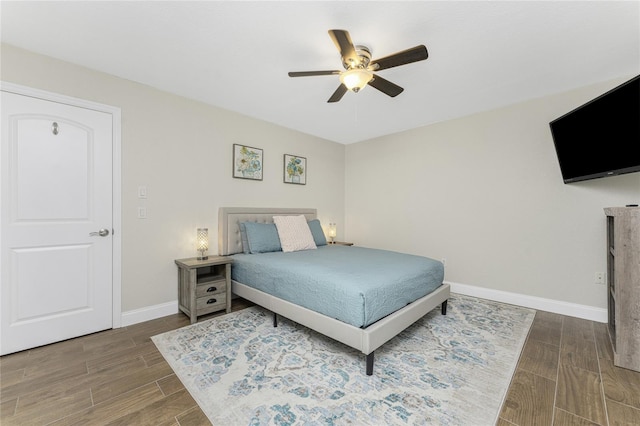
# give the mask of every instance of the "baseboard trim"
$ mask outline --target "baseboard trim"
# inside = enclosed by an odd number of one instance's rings
[[[520,306],[584,319],[602,323],[608,323],[607,310],[590,306],[549,299],[490,289],[470,285],[448,282],[451,287],[451,292]]]
[[[519,294],[464,284],[446,281],[451,287],[451,292],[525,307],[584,319],[604,323],[608,323],[607,310],[590,306]],[[178,300],[125,312],[122,314],[121,325],[123,327],[178,313]]]
[[[122,313],[121,326],[124,327],[151,320],[174,314],[179,312],[177,299],[174,301],[165,303],[146,307],[125,312]]]

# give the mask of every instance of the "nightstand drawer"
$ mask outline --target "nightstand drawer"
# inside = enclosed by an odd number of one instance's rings
[[[196,288],[196,298],[199,298],[226,292],[226,282],[223,278],[222,280],[216,281],[207,282],[198,284]]]
[[[221,293],[217,294],[214,294],[203,297],[198,298],[196,301],[196,305],[197,315],[203,315],[207,313],[212,312],[219,310],[224,309],[226,305],[226,293]]]

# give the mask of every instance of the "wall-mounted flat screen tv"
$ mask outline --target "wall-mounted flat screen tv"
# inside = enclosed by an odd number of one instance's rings
[[[568,183],[640,171],[640,75],[639,75],[581,106],[550,122],[551,131],[564,183]]]

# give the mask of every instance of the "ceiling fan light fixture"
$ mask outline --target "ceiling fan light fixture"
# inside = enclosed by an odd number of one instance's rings
[[[373,73],[367,69],[361,68],[354,68],[341,73],[340,78],[341,83],[345,85],[347,89],[352,91],[355,93],[359,92],[367,83],[373,79]]]
[[[330,29],[328,32],[339,52],[345,71],[334,70],[316,71],[288,72],[289,77],[300,77],[315,76],[338,75],[341,83],[326,102],[333,103],[340,101],[347,91],[358,92],[368,85],[390,97],[394,97],[403,92],[403,88],[379,76],[376,72],[402,65],[424,60],[428,58],[428,51],[424,45],[419,45],[372,61],[371,51],[368,47],[361,45],[354,45],[347,30]]]

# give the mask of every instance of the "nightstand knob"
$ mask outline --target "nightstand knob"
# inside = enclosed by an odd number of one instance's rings
[[[208,304],[212,304],[217,302],[218,301],[214,298],[207,300],[206,304],[207,303]]]
[[[207,292],[215,292],[217,289],[217,287],[213,286],[211,288],[210,286],[207,290]]]

